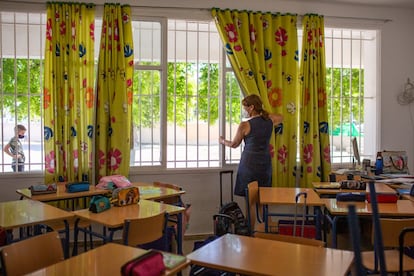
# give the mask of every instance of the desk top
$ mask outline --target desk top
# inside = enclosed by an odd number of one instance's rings
[[[369,193],[369,185],[366,185],[366,187],[365,191],[363,190],[346,189],[336,188],[338,186],[339,182],[314,182],[312,183],[314,187],[316,192],[321,195],[322,194],[329,194],[334,195],[338,193],[347,192],[364,192]],[[375,189],[377,193],[390,193],[397,194],[396,190],[391,187],[387,184],[383,183],[375,183]]]
[[[114,243],[108,243],[58,263],[39,270],[28,275],[43,275],[41,276],[50,275],[120,275],[122,265],[134,258],[142,255],[147,252],[146,250]],[[173,275],[189,265],[189,261],[186,261],[175,268],[171,270],[167,270],[164,275]]]
[[[174,189],[165,187],[155,186],[152,183],[134,182],[133,181],[132,185],[138,187],[140,192],[140,198],[144,199],[157,200],[161,200],[166,198],[178,196],[183,194],[186,192],[183,190],[179,191]]]
[[[325,204],[321,200],[319,196],[313,189],[307,188],[299,188],[277,187],[259,187],[259,196],[260,204],[279,205],[295,205],[295,199],[296,195],[300,192],[307,192],[307,206],[322,206]],[[300,197],[299,204],[303,204],[303,197]]]
[[[342,215],[346,216],[348,213],[348,205],[352,204],[356,206],[356,211],[358,215],[367,216],[373,215],[372,214],[371,204],[366,201],[364,202],[337,202],[336,199],[321,199],[324,201],[326,209],[333,215]],[[414,217],[414,201],[408,200],[399,200],[395,203],[378,203],[378,211],[380,215],[391,217]]]
[[[133,219],[135,218],[146,217],[158,214],[165,211],[169,214],[176,214],[184,212],[186,208],[172,205],[165,204],[158,202],[150,200],[140,199],[139,203],[120,207],[113,206],[109,209],[103,212],[99,213],[93,213],[87,209],[83,209],[71,212],[76,215],[75,216],[89,220],[106,226],[110,228],[115,228],[123,226],[125,219],[129,218]]]
[[[108,190],[97,189],[94,185],[90,185],[89,191],[78,192],[74,193],[70,193],[66,192],[65,182],[60,182],[62,183],[57,183],[57,192],[55,193],[46,194],[32,195],[29,188],[17,189],[16,193],[22,196],[22,197],[45,202],[60,200],[69,199],[75,198],[90,197],[94,195],[101,195],[105,194],[109,192]]]
[[[188,260],[195,264],[242,274],[253,275],[316,275],[320,276],[327,275],[331,276],[338,275],[345,275],[350,268],[354,256],[353,252],[328,248],[297,244],[277,241],[230,234],[226,234],[195,251],[186,256]]]
[[[95,195],[102,195],[107,193],[111,193],[111,191],[97,188],[93,185],[90,185],[89,191],[70,193],[66,192],[65,183],[57,183],[57,192],[48,194],[32,195],[29,188],[17,189],[15,192],[23,197],[44,202],[77,198],[87,197],[91,197]],[[177,196],[185,193],[185,191],[179,191],[169,188],[163,187],[159,187],[155,186],[151,183],[136,182],[131,184],[138,187],[140,192],[140,198],[144,199],[159,200],[165,198]]]
[[[53,221],[60,220],[68,219],[74,217],[73,213],[63,210],[42,202],[34,200],[19,200],[15,201],[0,202],[0,227],[6,229],[10,229],[42,223]]]

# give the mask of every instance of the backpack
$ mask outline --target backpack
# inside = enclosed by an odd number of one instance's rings
[[[218,237],[227,233],[233,233],[235,234],[249,236],[250,233],[247,221],[241,209],[237,203],[233,201],[223,205],[220,209],[218,214],[214,215],[213,217],[215,225],[215,233]]]

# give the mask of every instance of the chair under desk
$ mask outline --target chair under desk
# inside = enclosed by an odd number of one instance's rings
[[[348,207],[350,204],[355,205],[356,210],[356,214],[360,217],[365,218],[369,218],[372,216],[372,212],[371,205],[367,201],[361,202],[339,202],[335,199],[330,198],[328,199],[322,199],[325,205],[325,217],[327,221],[331,224],[332,230],[332,247],[335,248],[337,247],[337,224],[339,219],[343,219],[347,217],[348,213]],[[399,200],[395,203],[378,203],[378,212],[381,217],[399,218],[410,217],[414,217],[414,201],[408,200]]]
[[[20,239],[24,238],[23,228],[29,226],[34,226],[38,224],[45,224],[56,221],[63,221],[65,225],[65,240],[64,238],[65,246],[65,257],[69,257],[69,229],[68,220],[74,217],[73,213],[61,209],[39,201],[28,199],[30,200],[18,200],[14,201],[0,202],[0,227],[6,231],[6,243],[10,243],[14,241],[13,239],[12,232],[15,228],[20,230]]]
[[[177,231],[177,253],[182,255],[182,214],[185,210],[185,208],[166,204],[150,200],[140,199],[139,203],[118,207],[113,206],[109,209],[100,213],[92,213],[88,208],[71,212],[76,216],[75,225],[75,233],[77,232],[77,224],[81,218],[103,225],[105,229],[109,229],[109,236],[105,231],[101,234],[96,232],[92,232],[93,235],[97,237],[102,238],[104,242],[111,242],[113,239],[114,232],[122,229],[125,219],[132,219],[141,217],[145,217],[165,212],[169,214],[178,214]],[[77,255],[78,238],[77,234],[75,234],[74,243],[74,250],[73,255]]]
[[[321,225],[322,213],[321,209],[324,205],[324,203],[313,189],[305,188],[276,187],[259,187],[259,198],[260,204],[264,206],[264,211],[265,229],[268,229],[268,221],[270,216],[293,216],[293,214],[275,213],[270,213],[268,209],[269,209],[269,205],[276,206],[295,206],[296,203],[295,198],[298,193],[307,192],[307,207],[313,207],[314,211],[314,215],[308,215],[315,218],[316,230],[316,238],[320,240],[322,238],[321,231]],[[304,201],[299,201],[297,205],[303,206]]]

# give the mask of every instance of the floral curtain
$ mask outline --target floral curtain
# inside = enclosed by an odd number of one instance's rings
[[[324,36],[324,20],[323,16],[313,15],[305,15],[302,21],[303,28],[302,57],[300,69],[301,77],[302,108],[301,112],[300,135],[302,137],[300,153],[301,157],[301,168],[300,187],[312,187],[312,181],[328,181],[329,173],[331,169],[330,156],[330,151],[328,127],[327,97],[326,90],[326,79],[325,81],[326,70]]]
[[[118,4],[105,4],[104,9],[98,66],[97,87],[96,120],[96,142],[95,167],[97,171],[95,177],[97,180],[106,175],[120,174],[126,176],[129,174],[129,170],[131,135],[132,78],[133,76],[133,42],[131,16],[131,10],[129,6],[122,6]]]
[[[47,3],[47,27],[45,51],[44,82],[44,123],[45,179],[46,183],[62,181],[73,181],[90,180],[92,173],[91,162],[92,148],[94,93],[94,28],[95,6],[90,4],[60,3]]]
[[[298,119],[297,108],[299,97],[297,91],[299,67],[297,32],[297,16],[289,14],[277,14],[242,11],[213,9],[212,13],[219,33],[227,52],[228,57],[241,87],[245,94],[256,94],[260,96],[263,102],[265,109],[272,113],[281,113],[284,117],[284,122],[276,128],[269,147],[271,152],[273,167],[273,186],[296,186],[295,177],[298,133],[297,123]]]

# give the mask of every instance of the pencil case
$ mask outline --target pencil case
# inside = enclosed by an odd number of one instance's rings
[[[66,186],[66,191],[70,193],[74,193],[78,192],[89,191],[89,182],[70,182],[72,183],[68,183],[64,186]]]
[[[345,180],[340,182],[341,189],[345,189],[362,190],[366,190],[366,183],[362,181],[354,180]]]
[[[350,192],[348,193],[338,193],[336,196],[336,200],[344,202],[344,201],[349,202],[347,201],[360,202],[364,202],[366,198],[366,193],[361,193]]]
[[[396,203],[398,199],[399,196],[397,194],[389,193],[377,193],[377,203]],[[371,199],[370,194],[367,194],[366,197],[367,202],[370,203],[371,201]]]
[[[90,205],[89,210],[94,213],[100,213],[111,208],[111,206],[110,199],[102,195],[95,195],[97,196],[93,196],[90,201]]]
[[[122,206],[139,203],[138,202],[140,196],[138,187],[132,186],[130,187],[120,188],[116,188],[112,193],[112,201],[115,207],[116,206]]]
[[[56,193],[57,191],[57,187],[55,183],[51,184],[39,184],[30,186],[30,190],[32,195],[43,194]]]
[[[131,260],[124,264],[121,268],[121,275],[124,276],[134,275],[157,276],[162,275],[166,269],[164,262],[162,253],[154,250],[150,250],[145,254]]]

